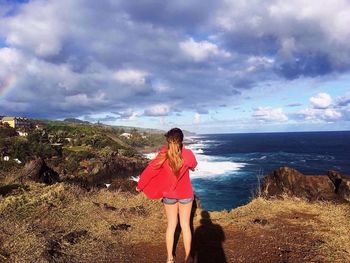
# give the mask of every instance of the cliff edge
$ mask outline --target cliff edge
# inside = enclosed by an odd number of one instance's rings
[[[160,200],[148,200],[143,193],[137,193],[134,189],[134,185],[124,188],[120,187],[106,188],[95,187],[88,190],[78,185],[65,182],[46,184],[29,180],[0,186],[0,262],[165,262],[166,254],[165,241],[166,219],[163,206]],[[350,262],[350,206],[348,202],[340,199],[330,200],[329,196],[338,196],[341,191],[323,178],[314,183],[314,179],[305,178],[298,172],[283,167],[267,176],[263,188],[264,197],[256,197],[246,205],[230,210],[208,212],[201,208],[198,201],[193,203],[191,218],[193,234],[193,254],[199,262],[328,262]],[[184,252],[180,225],[176,232],[176,252],[179,263],[184,257]],[[320,192],[307,187],[309,181],[315,186],[330,187],[325,198],[320,198]],[[126,179],[119,178],[120,184]],[[338,192],[333,195],[330,190]]]

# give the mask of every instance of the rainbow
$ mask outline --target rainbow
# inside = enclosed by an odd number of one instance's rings
[[[10,74],[3,80],[1,81],[0,79],[0,98],[5,96],[11,89],[15,84],[17,80],[17,76],[14,74]]]

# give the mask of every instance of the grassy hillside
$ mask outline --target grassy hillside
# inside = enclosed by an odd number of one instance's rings
[[[60,183],[49,186],[35,183],[30,183],[18,187],[0,198],[0,260],[12,262],[164,262],[166,255],[164,239],[166,224],[166,219],[163,207],[159,200],[148,200],[143,193],[123,192],[117,189],[112,191],[105,189],[87,192],[76,186]],[[199,208],[193,210],[194,247],[198,257],[202,258],[201,262],[212,262],[213,254],[221,262],[254,262],[350,262],[350,212],[349,205],[322,202],[310,203],[299,199],[269,200],[258,198],[243,207],[227,211],[208,212]],[[177,256],[180,260],[184,254],[181,234],[177,249]]]
[[[119,156],[136,157],[145,151],[155,151],[166,141],[162,133],[150,133],[134,128],[130,131],[131,136],[127,137],[121,135],[126,131],[122,128],[117,128],[109,126],[70,122],[54,121],[43,121],[31,120],[33,126],[25,129],[28,134],[26,137],[19,136],[16,129],[0,125],[0,173],[9,171],[12,168],[21,167],[26,162],[35,156],[39,156],[47,160],[58,158],[64,162],[67,161],[67,166],[72,167],[85,158],[93,158],[106,155],[111,152],[118,152]],[[10,160],[9,163],[3,160],[3,156],[9,156]],[[14,162],[14,159],[18,159],[21,163]]]

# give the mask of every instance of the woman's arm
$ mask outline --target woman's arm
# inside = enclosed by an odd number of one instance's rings
[[[152,178],[158,175],[161,169],[161,166],[158,167],[157,164],[160,160],[160,159],[166,152],[166,146],[163,146],[160,150],[156,157],[149,162],[147,166],[143,171],[140,176],[140,178],[137,185],[136,190],[139,189],[141,192],[145,186],[150,182]]]
[[[186,159],[186,163],[190,170],[194,171],[197,165],[198,164],[194,154],[193,154],[192,150],[188,149],[188,154]]]

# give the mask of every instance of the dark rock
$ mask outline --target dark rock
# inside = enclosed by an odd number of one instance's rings
[[[80,165],[73,175],[61,175],[62,181],[64,181],[76,184],[87,190],[90,190],[95,187],[100,188],[106,188],[105,183],[113,183],[109,188],[111,191],[116,190],[125,191],[137,194],[135,188],[137,183],[129,179],[133,176],[138,176],[146,166],[148,160],[143,158],[131,158],[118,156],[116,152],[112,152],[105,157],[99,157],[95,159],[84,160],[80,162]]]
[[[100,203],[92,201],[92,203],[96,206],[100,207]]]
[[[26,191],[28,190],[28,186],[20,184],[9,184],[7,185],[0,185],[0,196],[7,196],[12,194],[15,190],[22,189]]]
[[[131,192],[129,193],[137,194],[136,188],[137,182],[130,179],[118,178],[119,179],[114,179],[108,189],[112,191]]]
[[[320,246],[326,243],[325,241],[321,239],[318,239],[314,241],[313,244],[315,246]]]
[[[148,213],[144,206],[142,205],[140,205],[135,207],[121,208],[119,211],[120,213],[125,214],[129,214],[145,216],[149,214]]]
[[[47,247],[44,253],[44,257],[50,262],[56,262],[56,260],[62,256],[62,249],[60,241],[56,239],[52,239],[48,241]]]
[[[335,193],[338,193],[339,189],[339,187],[342,181],[342,177],[341,174],[333,170],[329,170],[327,174],[329,178],[333,183],[335,187]]]
[[[81,238],[87,235],[88,231],[86,230],[81,230],[79,231],[74,231],[67,234],[63,237],[63,241],[64,240],[71,244],[76,244],[79,240]]]
[[[125,231],[128,230],[129,227],[131,227],[131,225],[126,224],[122,223],[124,224],[112,224],[110,227],[111,230],[114,231],[121,230]]]
[[[335,187],[335,193],[342,199],[346,199],[344,200],[350,201],[350,177],[348,176],[346,176],[336,171],[332,170],[329,170],[327,174],[330,179],[333,183]]]
[[[87,175],[87,179],[90,184],[97,184],[103,182],[111,181],[115,179],[124,178],[126,179],[140,174],[147,164],[144,159],[132,158],[123,157],[119,157],[115,154],[111,154],[88,165],[87,171],[92,171]]]
[[[267,175],[263,180],[261,188],[261,192],[262,196],[267,198],[272,197],[281,197],[284,195],[299,197],[304,198],[310,201],[318,200],[339,201],[349,201],[350,190],[350,181],[345,176],[337,174],[334,171],[329,173],[329,176],[305,175],[292,168],[286,167],[281,167]]]
[[[257,218],[253,220],[252,223],[256,224],[260,224],[264,226],[264,225],[268,224],[268,220],[264,219]]]
[[[104,203],[103,206],[105,209],[115,211],[117,210],[117,208],[113,206],[111,206],[106,203]]]
[[[7,258],[8,260],[10,256],[10,253],[7,252],[7,251],[0,248],[0,262],[6,262]]]
[[[18,178],[21,182],[22,181],[29,179],[38,182],[48,184],[53,184],[59,181],[59,177],[58,173],[46,165],[45,161],[42,158],[38,157],[26,163],[24,167],[20,172]]]
[[[201,208],[201,205],[199,197],[196,195],[194,195],[195,207],[197,208]]]

